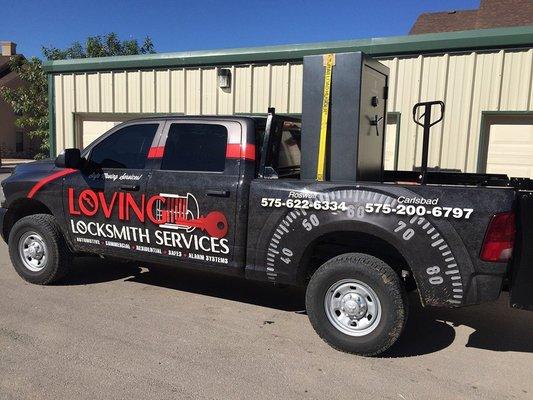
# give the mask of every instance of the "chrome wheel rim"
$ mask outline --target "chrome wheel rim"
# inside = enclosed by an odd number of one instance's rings
[[[324,303],[325,311],[328,319],[334,327],[343,333],[352,336],[364,336],[374,331],[379,324],[381,317],[381,305],[378,297],[374,290],[368,285],[358,280],[352,279],[346,279],[335,283],[330,287],[326,293]]]
[[[48,253],[46,245],[41,235],[33,231],[24,233],[20,238],[18,247],[20,258],[27,269],[33,272],[40,272],[46,267],[48,256],[47,258]]]

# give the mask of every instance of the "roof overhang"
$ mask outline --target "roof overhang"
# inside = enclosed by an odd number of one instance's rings
[[[49,73],[78,72],[114,70],[159,68],[250,63],[279,62],[301,60],[303,56],[331,52],[345,52],[362,51],[370,55],[382,57],[414,54],[435,53],[527,47],[533,46],[533,25],[531,26],[451,32],[340,41],[258,47],[153,54],[49,61],[44,61],[44,70]]]

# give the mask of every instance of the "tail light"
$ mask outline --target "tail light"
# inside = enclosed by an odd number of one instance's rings
[[[513,250],[516,231],[515,219],[515,215],[512,211],[510,212],[500,213],[493,216],[487,229],[481,252],[481,258],[483,261],[496,262],[505,262],[510,260]]]

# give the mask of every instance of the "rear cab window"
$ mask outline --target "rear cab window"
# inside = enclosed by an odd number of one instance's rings
[[[165,170],[193,172],[223,172],[225,168],[226,158],[226,152],[228,140],[228,130],[225,126],[217,124],[189,123],[172,123],[169,128],[160,169]]]
[[[271,146],[267,155],[266,166],[272,169],[275,173],[275,177],[280,178],[299,178],[301,163],[301,122],[283,121],[281,127],[272,131],[271,135]],[[257,159],[261,158],[261,149],[264,143],[265,133],[265,126],[259,126],[256,132],[257,152]]]

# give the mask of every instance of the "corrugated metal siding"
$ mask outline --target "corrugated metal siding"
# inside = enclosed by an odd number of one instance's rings
[[[470,171],[476,171],[482,111],[502,111],[533,110],[532,82],[533,74],[533,49],[525,50],[394,57],[380,60],[390,68],[389,110],[401,113],[401,128],[399,142],[399,169],[409,169],[419,163],[422,143],[422,130],[411,121],[411,109],[416,102],[445,99],[447,111],[443,123],[434,128],[430,146],[430,165]],[[56,142],[58,150],[75,144],[72,113],[151,113],[214,114],[265,113],[268,107],[272,106],[282,113],[301,113],[303,68],[300,62],[228,66],[232,76],[230,89],[219,89],[217,78],[218,67],[119,71],[55,75]]]
[[[533,106],[532,97],[532,77],[533,49],[499,51],[389,58],[381,61],[391,69],[389,111],[401,112],[401,125],[399,155],[399,169],[408,169],[420,164],[420,159],[422,140],[422,131],[420,127],[415,126],[411,119],[412,106],[418,101],[445,100],[446,110],[444,121],[432,130],[429,162],[430,166],[437,166],[471,172],[476,172],[481,120],[482,111],[531,111]]]
[[[302,69],[301,63],[291,64],[290,63],[274,64],[226,66],[231,70],[231,89],[218,89],[217,71],[220,67],[119,71],[54,75],[57,147],[58,152],[67,146],[75,145],[73,113],[176,113],[190,115],[224,115],[252,113],[265,113],[269,106],[274,106],[281,113],[301,113]]]

